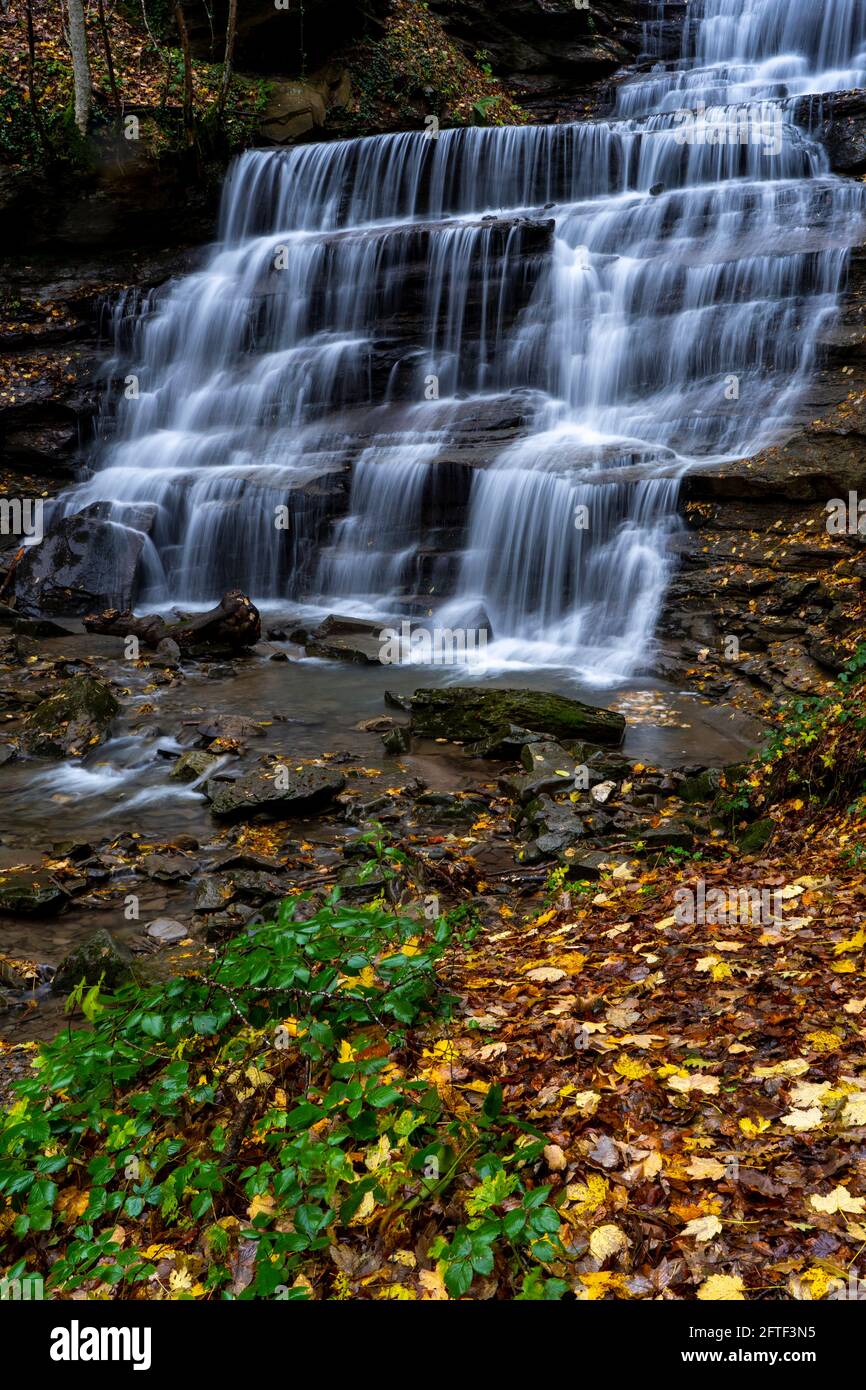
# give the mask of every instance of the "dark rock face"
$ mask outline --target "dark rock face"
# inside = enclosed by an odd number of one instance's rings
[[[53,758],[80,756],[104,739],[119,708],[118,703],[106,684],[90,676],[80,675],[63,682],[57,693],[40,703],[26,719],[21,740],[22,748],[31,755]]]
[[[637,0],[602,0],[585,9],[576,7],[573,0],[511,0],[506,6],[494,0],[430,0],[430,8],[471,57],[477,51],[489,53],[492,70],[512,88],[518,101],[539,119],[567,118],[568,113],[579,110],[586,93],[576,97],[576,90],[611,75],[618,67],[639,57],[644,47],[643,20],[660,21],[660,7],[641,3]],[[670,4],[664,6],[664,17],[671,16],[678,36],[685,5]]]
[[[512,689],[479,689],[472,687],[451,687],[442,689],[420,689],[414,693],[411,703],[411,724],[413,735],[434,738],[442,737],[455,741],[479,741],[508,726],[515,725],[562,738],[582,739],[605,744],[618,744],[622,740],[625,724],[623,716],[615,712],[590,706],[563,696],[530,690]]]
[[[799,99],[795,109],[796,119],[823,143],[828,153],[832,170],[840,174],[855,175],[866,172],[866,93],[860,89],[817,97],[804,97]]]
[[[62,519],[39,544],[27,550],[15,569],[15,594],[18,611],[27,617],[48,614],[81,615],[113,605],[127,611],[132,607],[139,563],[146,540],[145,530],[121,526],[104,518],[102,504],[94,504],[76,515]],[[153,517],[136,518],[145,528]]]
[[[261,813],[272,817],[302,815],[328,805],[345,787],[345,777],[335,769],[324,767],[308,767],[298,771],[280,770],[276,768],[261,769],[248,774],[231,783],[210,782],[206,789],[214,816],[224,819],[240,818],[253,813]]]

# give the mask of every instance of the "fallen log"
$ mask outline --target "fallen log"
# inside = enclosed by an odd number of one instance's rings
[[[130,612],[110,609],[83,617],[83,625],[88,632],[125,637],[136,636],[147,648],[156,649],[163,640],[170,639],[176,643],[182,652],[190,653],[198,648],[241,648],[253,645],[260,639],[261,631],[260,613],[250,599],[237,589],[226,593],[215,608],[191,618],[168,624],[162,617],[154,614],[137,617]]]

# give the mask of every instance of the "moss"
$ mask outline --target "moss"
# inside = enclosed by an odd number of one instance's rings
[[[457,741],[477,741],[499,729],[511,725],[564,738],[583,739],[596,743],[619,743],[623,737],[624,719],[620,714],[548,692],[517,689],[479,689],[472,687],[450,687],[439,689],[423,689],[416,691],[412,698],[412,732],[422,737],[442,737]]]

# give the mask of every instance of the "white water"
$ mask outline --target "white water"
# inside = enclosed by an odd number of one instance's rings
[[[790,119],[790,97],[866,84],[866,7],[861,0],[706,0],[686,26],[682,60],[619,87],[617,119],[570,126],[416,133],[241,156],[226,180],[219,243],[207,266],[147,304],[118,307],[119,371],[137,376],[141,395],[117,404],[115,431],[106,430],[92,478],[62,500],[67,512],[107,499],[114,519],[141,526],[142,505],[155,509],[139,603],[207,602],[234,585],[262,600],[292,598],[317,608],[391,617],[426,612],[446,596],[442,620],[453,627],[484,605],[496,640],[486,648],[490,665],[568,664],[583,681],[622,679],[645,663],[668,577],[667,541],[676,521],[677,478],[695,461],[745,455],[785,433],[814,364],[816,343],[835,314],[850,247],[862,232],[864,187],[830,175],[824,151]],[[466,414],[512,391],[534,391],[532,424],[515,443],[493,446],[473,477],[463,535],[448,516],[450,452]],[[548,253],[534,252],[526,216],[556,222]],[[413,297],[422,304],[423,332],[405,337],[405,319]],[[349,466],[352,480],[345,516],[333,511]],[[288,532],[273,524],[282,503],[291,510]],[[684,108],[698,112],[684,145]]]

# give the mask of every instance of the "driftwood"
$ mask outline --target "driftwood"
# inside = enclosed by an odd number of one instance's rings
[[[225,593],[217,607],[192,618],[175,623],[167,623],[158,615],[135,616],[131,613],[113,609],[84,617],[83,624],[88,632],[126,637],[135,636],[147,647],[155,649],[162,640],[172,639],[183,652],[204,646],[242,648],[255,644],[262,634],[259,611],[239,589]]]

